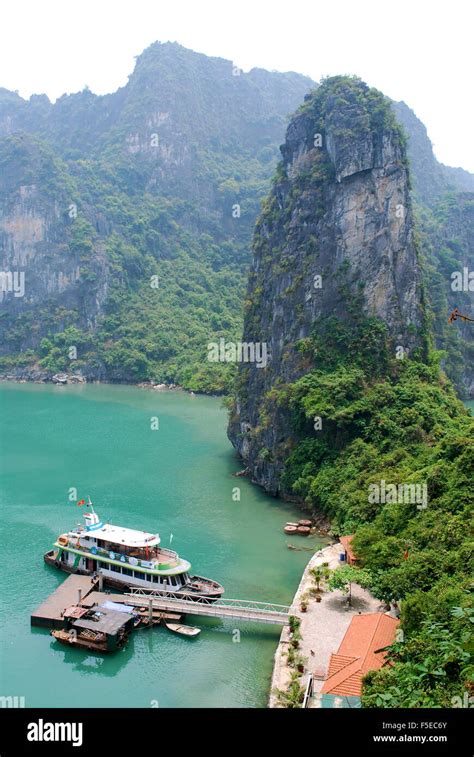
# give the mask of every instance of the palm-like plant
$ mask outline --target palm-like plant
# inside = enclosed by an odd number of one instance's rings
[[[286,708],[300,708],[304,698],[304,687],[300,684],[299,675],[296,671],[291,674],[290,682],[286,690],[275,689],[275,694],[279,703]]]
[[[327,563],[323,563],[321,566],[317,566],[311,569],[310,573],[316,585],[316,591],[319,593],[321,590],[321,584],[329,579],[330,573],[329,567]]]

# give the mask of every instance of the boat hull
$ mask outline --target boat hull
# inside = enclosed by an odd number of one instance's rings
[[[70,574],[90,575],[92,574],[90,571],[75,569],[67,564],[59,562],[56,558],[55,550],[50,550],[44,554],[44,562],[49,565]]]
[[[83,638],[80,635],[76,636],[72,636],[69,632],[62,630],[51,630],[51,636],[64,645],[88,650],[103,654],[108,654],[114,651],[117,651],[125,645],[127,639],[125,638],[123,642],[118,644],[114,649],[108,649],[106,642],[99,642]]]
[[[190,584],[174,591],[164,592],[160,592],[163,596],[194,601],[200,601],[203,599],[209,601],[215,601],[221,597],[224,592],[224,588],[216,582],[211,579],[199,576],[192,576],[191,584],[195,583],[197,589],[192,589]],[[44,554],[44,563],[70,574],[73,573],[84,575],[92,575],[101,571],[92,571],[81,569],[76,569],[71,566],[56,559],[56,554],[55,550],[50,550]],[[132,588],[143,588],[142,586],[133,582],[133,580],[124,581],[104,575],[104,585],[111,588],[115,588],[123,591]]]
[[[200,633],[202,629],[195,627],[177,623],[166,623],[166,627],[171,631],[180,635],[184,636],[188,638],[196,638]]]

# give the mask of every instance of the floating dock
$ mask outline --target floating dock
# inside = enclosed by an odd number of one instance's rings
[[[38,606],[31,616],[31,625],[36,626],[55,629],[62,629],[65,624],[63,614],[65,610],[73,605],[79,604],[98,586],[98,580],[91,580],[90,576],[71,574],[45,601]]]
[[[132,613],[141,616],[143,627],[151,627],[165,621],[180,622],[183,615],[196,615],[226,619],[234,619],[267,624],[288,625],[290,608],[286,606],[255,601],[230,599],[221,597],[216,601],[210,601],[208,597],[195,595],[192,600],[184,600],[175,596],[163,595],[156,591],[132,588],[125,594],[102,592],[102,578],[72,574],[42,603],[38,606],[31,616],[31,625],[58,630],[66,628],[67,620],[64,616],[65,611],[74,607],[89,608],[100,605],[107,600],[129,606]]]
[[[90,592],[82,602],[83,607],[90,607],[94,605],[100,605],[106,600],[127,605],[133,607],[134,612],[143,617],[151,618],[153,624],[158,624],[163,620],[174,622],[179,622],[182,618],[182,613],[170,612],[166,612],[153,606],[150,616],[150,608],[148,599],[144,601],[143,597],[138,597],[136,601],[131,602],[129,596],[125,594],[113,593],[106,593],[94,590]]]
[[[138,614],[149,619],[150,626],[158,624],[163,620],[177,622],[181,621],[182,613],[172,610],[168,611],[154,607],[150,611],[149,602],[142,597],[137,597],[135,602],[131,602],[129,596],[122,594],[99,591],[100,578],[92,580],[90,576],[71,574],[48,598],[37,607],[31,615],[31,625],[34,626],[59,630],[64,628],[66,624],[63,614],[66,609],[78,605],[89,609],[95,605],[100,605],[107,600],[143,609],[138,609]]]

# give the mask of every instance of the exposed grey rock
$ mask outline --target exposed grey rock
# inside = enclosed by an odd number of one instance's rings
[[[272,388],[294,381],[310,369],[307,360],[296,348],[297,342],[309,336],[315,322],[333,316],[350,321],[350,309],[360,298],[360,307],[367,316],[376,316],[386,323],[393,351],[399,346],[409,353],[423,344],[423,316],[420,267],[415,243],[405,150],[396,125],[373,126],[365,89],[355,92],[339,88],[336,96],[327,98],[322,122],[319,107],[309,100],[289,125],[285,145],[281,148],[283,159],[273,190],[257,225],[248,296],[249,303],[244,326],[244,341],[268,342],[271,360],[264,370],[252,365],[240,367],[236,403],[228,429],[229,438],[249,469],[252,479],[273,494],[279,493],[285,445],[291,441],[293,432],[288,409],[274,404],[270,418],[262,410],[263,399]],[[324,138],[323,147],[315,147],[313,136],[322,131]],[[315,288],[318,275],[321,279],[321,288]]]

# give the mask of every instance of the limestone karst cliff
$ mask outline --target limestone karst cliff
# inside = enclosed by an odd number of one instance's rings
[[[243,303],[254,226],[278,159],[288,117],[316,84],[305,76],[254,69],[245,74],[232,61],[201,55],[174,43],[154,43],[140,55],[125,87],[101,97],[88,90],[63,96],[53,103],[43,94],[25,99],[0,87],[0,271],[25,275],[25,297],[16,297],[7,291],[0,305],[0,376],[30,377],[50,376],[59,371],[79,371],[90,379],[138,382],[144,380],[177,382],[192,390],[221,393],[229,390],[233,366],[223,363],[208,365],[207,344],[220,339],[238,339],[242,328]],[[445,194],[450,192],[468,208],[468,192],[474,188],[474,175],[438,164],[424,126],[404,103],[391,103],[391,107],[406,130],[413,194],[426,218],[427,253],[437,282],[426,294],[433,310],[437,345],[448,351],[444,366],[464,397],[474,392],[473,338],[466,329],[445,333],[446,309],[451,301],[450,274],[464,264],[473,270],[472,235],[458,213],[445,226]],[[348,124],[333,124],[334,143],[327,145],[342,182],[347,183],[378,157],[362,138],[354,158],[345,153],[344,131],[363,127],[357,109],[347,112]],[[384,160],[391,161],[385,145]],[[77,356],[71,365],[70,350]]]
[[[5,139],[2,146],[2,172],[0,182],[0,246],[2,253],[2,272],[22,278],[22,287],[15,292],[5,278],[0,293],[3,314],[2,323],[2,352],[14,351],[20,347],[25,363],[32,359],[40,339],[53,329],[61,331],[72,323],[86,332],[96,328],[107,296],[109,267],[103,242],[100,238],[101,221],[98,214],[89,208],[88,218],[77,216],[78,189],[74,180],[68,173],[64,164],[51,150],[31,136],[15,134]]]
[[[0,89],[0,269],[25,274],[25,296],[16,298],[8,291],[3,299],[0,340],[0,374],[32,377],[62,370],[80,370],[86,377],[123,381],[177,381],[192,389],[222,392],[230,365],[213,372],[206,361],[206,344],[214,337],[237,335],[241,328],[241,292],[245,285],[251,237],[260,202],[266,192],[288,117],[314,82],[296,73],[280,73],[254,69],[246,74],[230,61],[198,54],[175,43],[155,44],[138,56],[135,69],[124,88],[103,97],[86,90],[50,102],[46,96],[32,96],[27,102],[15,93]],[[76,347],[77,358],[72,364],[68,356],[70,347]]]
[[[256,228],[244,326],[243,342],[266,343],[271,357],[266,367],[248,363],[240,364],[236,399],[229,427],[229,437],[250,470],[252,478],[274,494],[279,492],[284,459],[293,438],[289,409],[271,402],[272,390],[293,381],[326,360],[325,346],[334,324],[350,327],[364,318],[382,324],[387,331],[389,350],[407,355],[422,354],[426,347],[422,279],[418,249],[415,238],[409,187],[405,141],[386,99],[357,79],[338,77],[327,80],[307,98],[289,126],[274,184]],[[315,359],[309,357],[304,345],[310,336],[319,335],[321,348]]]

